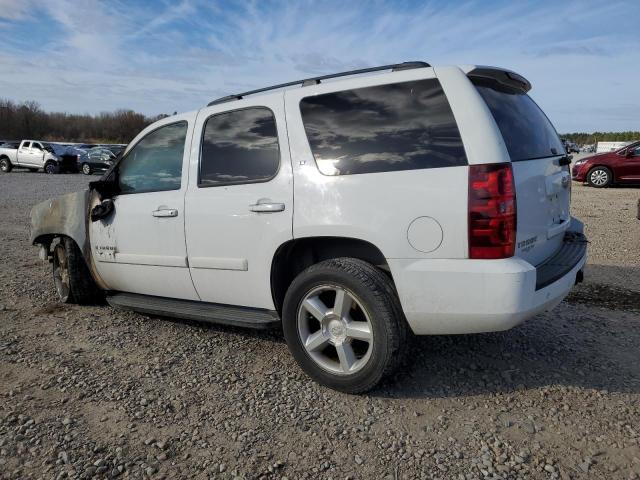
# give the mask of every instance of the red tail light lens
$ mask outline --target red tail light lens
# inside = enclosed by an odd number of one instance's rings
[[[507,163],[471,165],[469,172],[468,228],[469,244],[469,258],[474,259],[496,259],[512,257],[514,254],[516,238],[516,204],[515,187],[511,164]]]

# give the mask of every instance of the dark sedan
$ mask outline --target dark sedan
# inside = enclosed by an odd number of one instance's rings
[[[96,172],[104,172],[112,166],[117,156],[109,149],[105,147],[96,147],[88,150],[80,155],[77,160],[79,169],[86,175],[90,175]]]
[[[615,184],[640,184],[640,142],[636,142],[616,151],[603,153],[581,159],[575,162],[572,171],[572,178],[576,181],[585,182],[594,187],[600,188],[609,186]]]

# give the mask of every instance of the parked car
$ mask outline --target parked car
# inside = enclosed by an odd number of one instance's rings
[[[116,158],[116,155],[109,149],[105,147],[94,147],[79,155],[77,160],[78,170],[86,175],[90,175],[96,172],[104,172],[113,165]]]
[[[105,148],[108,148],[116,157],[123,153],[126,148],[126,145],[105,145]]]
[[[572,175],[573,180],[589,184],[594,187],[601,188],[617,184],[640,184],[640,142],[636,142],[612,152],[602,153],[580,159],[573,164]]]
[[[45,172],[51,174],[63,172],[73,168],[60,156],[55,153],[53,147],[45,142],[33,140],[23,140],[16,147],[15,143],[6,144],[0,148],[0,171],[7,173],[11,171],[14,167],[22,167],[27,168],[33,172],[37,171],[42,168]]]
[[[317,382],[351,394],[368,390],[396,368],[407,349],[407,335],[459,334],[505,330],[557,305],[582,278],[587,246],[581,223],[569,215],[570,200],[568,158],[553,126],[528,94],[530,82],[514,72],[492,67],[432,67],[420,61],[320,77],[218,99],[199,111],[171,116],[148,126],[131,142],[117,166],[87,190],[41,203],[31,211],[31,243],[41,246],[41,256],[53,262],[53,279],[61,302],[89,303],[105,295],[112,305],[144,312],[255,328],[282,327],[288,347],[303,370]]]
[[[574,142],[567,140],[563,140],[563,144],[566,152],[569,153],[578,153],[580,152],[580,148]]]

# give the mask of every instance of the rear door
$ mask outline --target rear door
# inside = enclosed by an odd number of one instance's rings
[[[269,309],[274,309],[270,283],[271,266],[274,255],[279,246],[292,238],[293,196],[293,182],[286,126],[284,120],[284,101],[282,92],[208,107],[198,113],[191,155],[189,186],[186,196],[186,239],[190,270],[195,287],[202,301]]]
[[[500,130],[511,159],[516,189],[517,211],[517,239],[515,255],[524,259],[533,265],[537,265],[555,253],[561,246],[564,233],[570,224],[570,188],[571,182],[569,166],[560,165],[560,160],[565,154],[564,148],[552,124],[535,102],[523,91],[496,82],[486,78],[476,78],[471,80],[489,108]]]

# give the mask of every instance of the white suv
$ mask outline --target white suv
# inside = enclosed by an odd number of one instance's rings
[[[570,161],[550,121],[527,94],[531,84],[517,73],[493,67],[463,66],[432,67],[422,62],[412,62],[304,80],[219,99],[198,111],[165,118],[143,130],[131,143],[120,161],[86,191],[43,202],[32,210],[32,242],[42,246],[41,257],[52,259],[55,282],[61,301],[91,302],[105,293],[110,304],[148,313],[261,328],[281,325],[289,348],[303,370],[320,383],[345,392],[361,392],[371,388],[400,362],[409,331],[419,335],[476,333],[508,329],[558,304],[581,278],[587,250],[581,223],[570,217]]]

